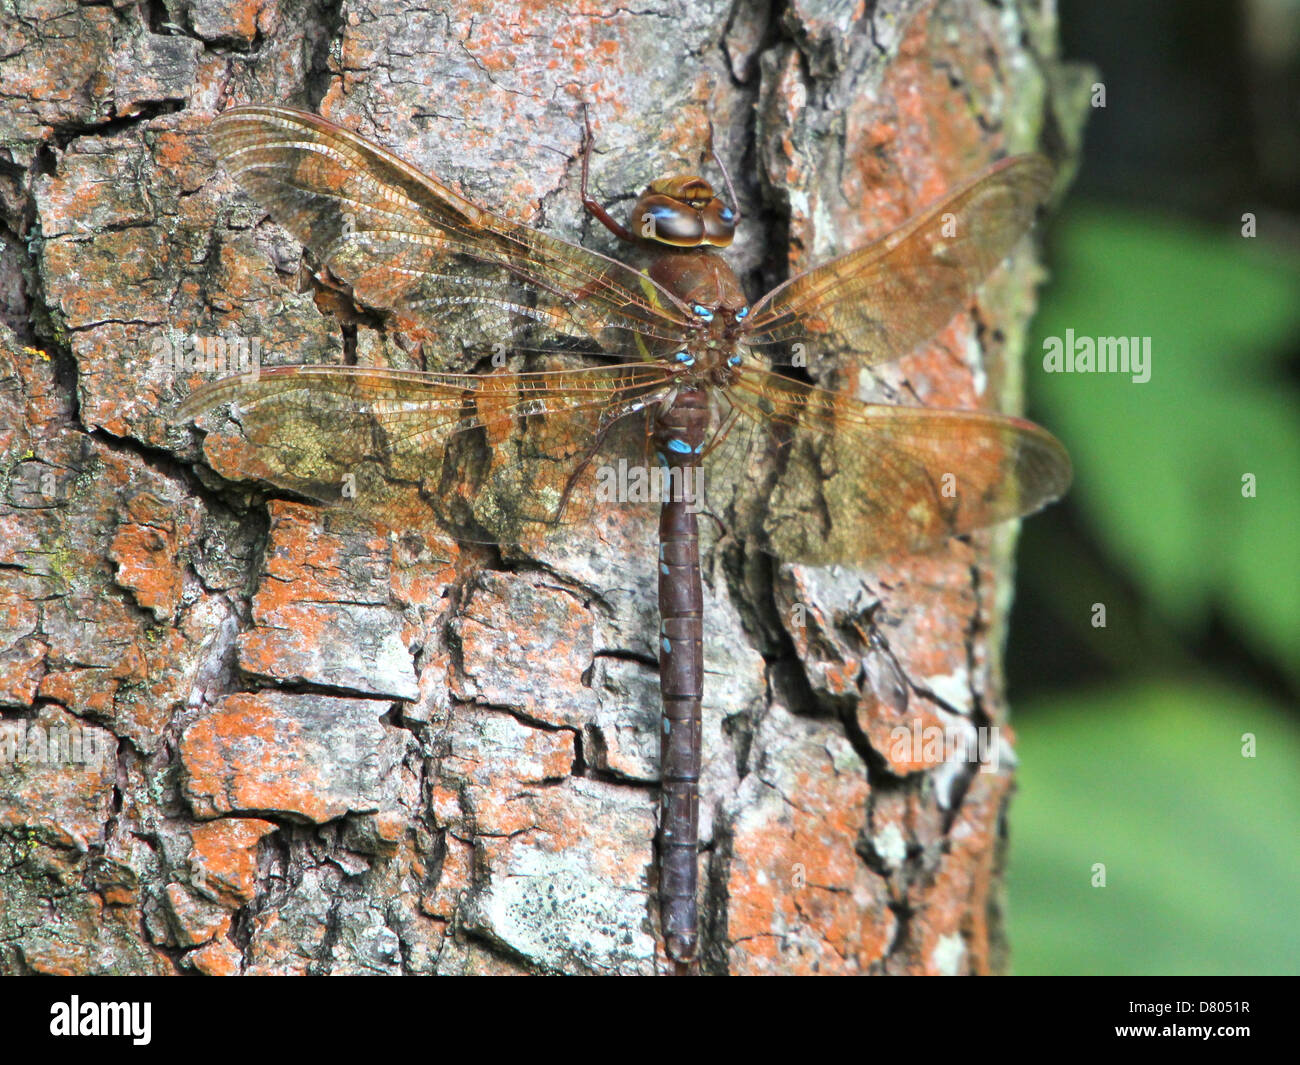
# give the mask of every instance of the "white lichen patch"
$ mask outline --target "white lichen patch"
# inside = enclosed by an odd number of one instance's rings
[[[972,710],[972,700],[970,688],[970,676],[966,667],[960,667],[951,673],[932,675],[924,678],[921,687],[932,694],[946,706],[963,715],[969,716]]]
[[[931,967],[941,975],[955,976],[961,974],[966,951],[964,938],[957,934],[950,934],[940,937],[931,955]]]
[[[878,833],[872,837],[873,848],[888,870],[893,871],[899,869],[906,858],[907,850],[906,839],[896,824],[891,823],[887,825]]]

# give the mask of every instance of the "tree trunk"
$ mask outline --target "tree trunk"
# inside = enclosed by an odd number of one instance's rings
[[[153,9],[20,0],[3,24],[3,168],[4,321],[0,341],[0,754],[0,973],[301,973],[652,972],[660,969],[653,857],[658,714],[652,528],[533,557],[468,550],[432,536],[390,540],[214,476],[224,458],[168,426],[167,411],[201,378],[175,356],[257,354],[266,365],[391,354],[392,322],[355,312],[299,269],[299,249],[218,171],[202,134],[213,115],[235,102],[296,103],[356,129],[486,205],[612,255],[618,250],[582,216],[577,190],[582,101],[597,131],[592,184],[602,201],[626,203],[651,177],[698,167],[710,116],[745,215],[733,262],[755,298],[782,277],[877,236],[1004,153],[1041,149],[1068,163],[1081,110],[1076,75],[1056,61],[1052,4],[900,1],[861,5],[692,2],[619,9],[471,2],[437,8],[280,0],[245,9],[207,0],[164,0],[166,19],[142,21]],[[701,803],[703,972],[968,973],[1003,969],[999,873],[1013,759],[999,666],[1014,534],[1002,531],[863,570],[788,567],[711,534],[705,538],[705,764]],[[1039,272],[1029,241],[933,343],[870,378],[847,365],[813,370],[820,384],[944,406],[1016,407],[1021,349]],[[937,725],[952,735],[1001,734],[980,768],[900,742]]]

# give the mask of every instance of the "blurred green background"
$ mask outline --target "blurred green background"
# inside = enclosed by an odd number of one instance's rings
[[[1300,973],[1300,0],[1064,2],[1060,5],[1065,56],[1094,63],[1106,88],[1106,107],[1090,111],[1080,178],[1047,237],[1051,275],[1028,356],[1029,414],[1059,435],[1072,453],[1077,479],[1066,504],[1026,523],[1007,665],[1021,767],[1010,821],[1009,922],[1013,972],[1020,974],[1221,974]],[[1046,374],[1042,366],[1043,337],[1063,337],[1069,328],[1078,336],[1151,337],[1151,379],[1142,385],[1120,374]],[[1242,235],[1248,212],[1257,235]]]

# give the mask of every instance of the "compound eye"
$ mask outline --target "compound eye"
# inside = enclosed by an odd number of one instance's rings
[[[642,196],[633,212],[633,231],[644,240],[682,247],[693,247],[699,245],[704,235],[704,225],[697,211],[691,210],[688,205],[666,196],[647,193]]]
[[[713,198],[700,214],[706,237],[706,242],[717,247],[725,247],[730,245],[734,237],[737,216],[734,210],[722,203],[721,199]]]

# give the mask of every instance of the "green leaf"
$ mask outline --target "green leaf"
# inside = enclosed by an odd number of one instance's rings
[[[1043,706],[1023,708],[1017,725],[1018,791],[1010,816],[1009,923],[1014,971],[1023,974],[1294,974],[1300,972],[1300,919],[1296,918],[1300,872],[1300,727],[1277,707],[1242,691],[1221,687],[1141,686],[1075,696]],[[1256,757],[1243,757],[1243,735],[1255,736]],[[1097,862],[1105,866],[1105,887],[1092,886]]]
[[[1094,207],[1078,207],[1064,217],[1058,234],[1058,281],[1047,291],[1037,325],[1040,344],[1030,349],[1030,374],[1041,419],[1064,440],[1076,464],[1075,497],[1108,550],[1165,615],[1186,630],[1203,624],[1211,608],[1218,605],[1234,628],[1296,678],[1300,678],[1296,635],[1300,630],[1300,398],[1281,365],[1300,332],[1300,264],[1236,234],[1194,230],[1190,225]],[[1043,372],[1041,338],[1064,337],[1068,328],[1078,337],[1150,337],[1152,377],[1144,384],[1122,374]],[[1255,476],[1256,498],[1243,496],[1243,476]]]

